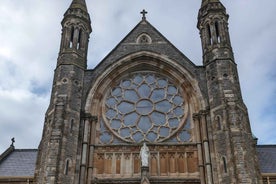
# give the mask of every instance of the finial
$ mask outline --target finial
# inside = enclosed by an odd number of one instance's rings
[[[202,7],[210,3],[212,3],[216,2],[216,3],[221,1],[217,0],[202,0],[202,4],[201,7]]]
[[[15,138],[14,137],[11,139],[12,143],[13,144],[9,145],[13,147],[14,146]]]
[[[140,13],[142,14],[142,20],[146,20],[146,14],[149,12],[145,11],[145,10],[144,8]]]
[[[84,0],[72,0],[72,2],[70,6],[70,8],[79,8],[86,12],[87,12],[87,10],[86,1]]]

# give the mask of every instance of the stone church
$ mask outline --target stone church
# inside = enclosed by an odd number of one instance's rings
[[[13,144],[0,158],[0,183],[16,183],[12,176],[3,179],[1,172],[10,162],[20,162],[14,154],[29,155],[28,159],[33,161],[33,165],[25,169],[34,174],[22,183],[55,184],[124,184],[128,183],[135,184],[247,184],[276,183],[276,145],[259,146],[251,131],[247,109],[242,98],[237,69],[231,45],[228,28],[228,15],[224,6],[219,0],[203,0],[199,10],[197,27],[199,31],[202,44],[203,57],[202,66],[197,66],[182,53],[155,28],[146,19],[146,10],[141,11],[142,19],[126,37],[93,69],[87,69],[87,57],[89,37],[92,31],[90,17],[84,0],[73,0],[62,21],[62,34],[59,54],[55,71],[49,108],[46,113],[42,138],[38,150],[15,150]],[[270,161],[263,158],[264,155],[272,157]]]

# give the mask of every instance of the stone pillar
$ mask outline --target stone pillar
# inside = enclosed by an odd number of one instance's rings
[[[90,143],[89,147],[89,151],[88,155],[89,155],[88,161],[87,176],[87,183],[91,183],[93,178],[93,170],[94,164],[93,166],[94,158],[93,160],[94,156],[95,143],[96,133],[96,125],[98,120],[97,116],[92,116],[91,119],[92,124],[91,126]]]
[[[207,122],[206,117],[208,113],[206,112],[208,111],[201,111],[200,114],[200,118],[202,134],[202,139],[204,148],[205,164],[207,179],[207,183],[209,184],[213,184],[212,173],[211,163],[210,154],[209,143],[207,129]]]
[[[193,117],[195,128],[196,136],[195,136],[198,152],[198,158],[200,177],[200,182],[201,184],[205,184],[205,179],[204,168],[202,152],[202,151],[201,134],[199,122],[199,114],[194,114]]]
[[[81,162],[80,175],[80,179],[79,184],[85,184],[86,182],[86,178],[87,172],[86,174],[87,164],[87,158],[90,139],[91,125],[91,115],[86,113],[82,121],[84,121],[84,129],[83,134],[82,147]]]
[[[141,169],[141,184],[150,184],[150,182],[148,178],[149,178],[149,167],[147,166],[142,166]]]

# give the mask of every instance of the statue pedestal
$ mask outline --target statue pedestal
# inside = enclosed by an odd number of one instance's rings
[[[147,166],[142,166],[141,169],[141,184],[150,184],[149,179],[148,180],[149,176],[149,167]]]
[[[149,167],[147,166],[142,166],[141,169],[141,178],[146,177],[148,178],[149,176]]]

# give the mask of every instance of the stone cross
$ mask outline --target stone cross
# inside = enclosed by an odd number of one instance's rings
[[[144,21],[146,19],[146,15],[148,12],[144,10],[146,9],[143,9],[140,13],[143,15],[142,18]]]
[[[12,142],[11,146],[14,146],[15,139],[14,136],[11,140]]]

